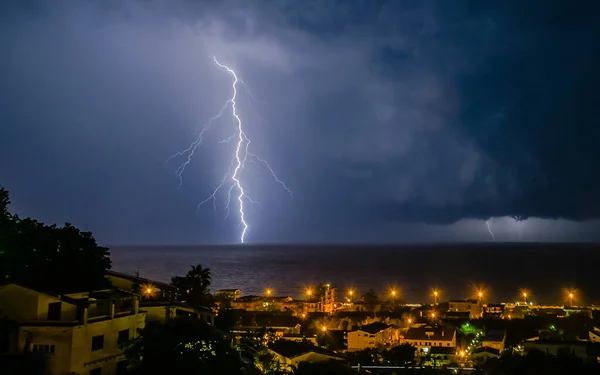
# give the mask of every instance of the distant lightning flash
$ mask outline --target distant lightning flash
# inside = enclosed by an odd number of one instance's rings
[[[493,240],[495,240],[495,236],[491,229],[491,223],[489,218],[486,222],[485,222],[489,233],[492,237]]]
[[[194,142],[186,149],[171,156],[167,161],[183,156],[186,160],[176,169],[176,174],[180,181],[180,187],[183,181],[182,175],[191,161],[196,150],[201,144],[205,134],[211,127],[216,120],[222,117],[226,109],[230,107],[232,116],[236,126],[235,132],[228,138],[218,143],[229,143],[234,140],[236,145],[228,171],[214,190],[206,199],[199,203],[198,208],[212,200],[214,209],[217,210],[217,194],[223,189],[227,189],[227,197],[225,201],[226,219],[229,215],[230,211],[229,207],[233,191],[237,191],[239,221],[242,228],[239,242],[244,243],[249,228],[244,207],[245,201],[252,204],[257,204],[262,207],[260,203],[250,198],[244,188],[241,176],[247,161],[258,162],[265,166],[274,179],[278,183],[292,196],[292,192],[283,181],[279,179],[267,161],[249,151],[251,141],[246,135],[241,118],[237,110],[237,102],[238,84],[242,84],[245,88],[249,95],[253,96],[246,83],[238,77],[235,71],[220,62],[213,56],[214,63],[219,67],[226,70],[232,77],[232,95],[216,115],[209,119],[204,125]]]

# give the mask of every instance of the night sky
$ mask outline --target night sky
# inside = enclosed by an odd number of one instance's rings
[[[181,187],[176,171],[186,157],[168,158],[193,143],[206,121],[217,113],[232,94],[232,77],[213,63],[213,55],[236,71],[250,89],[239,86],[237,107],[250,142],[250,151],[268,161],[277,175],[294,193],[292,198],[257,160],[248,161],[240,177],[249,196],[263,205],[246,202],[247,243],[385,243],[489,241],[600,241],[600,27],[598,2],[537,0],[520,1],[246,0],[209,0],[67,1],[3,0],[0,6],[0,183],[11,192],[14,212],[49,222],[68,222],[93,232],[102,244],[202,244],[239,242],[240,230],[236,194],[226,219],[226,188],[217,196],[215,212],[211,201],[197,209],[197,205],[211,194],[229,168],[235,143],[219,143],[236,132],[230,106],[208,131],[183,174]]]

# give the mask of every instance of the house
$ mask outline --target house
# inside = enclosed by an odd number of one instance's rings
[[[449,366],[456,363],[456,347],[452,347],[432,346],[430,352],[430,356],[429,361],[426,362],[425,365],[430,365],[436,367],[445,366]]]
[[[495,348],[486,346],[481,347],[477,348],[472,352],[471,357],[474,361],[478,363],[482,363],[492,358],[497,358],[501,355],[501,351]]]
[[[252,312],[238,312],[236,326],[233,331],[235,333],[239,335],[256,333],[260,333],[264,331],[272,331],[276,336],[293,335],[299,335],[301,332],[301,320],[289,313]]]
[[[357,351],[369,348],[374,348],[378,346],[388,346],[398,344],[400,340],[399,329],[391,325],[389,325],[384,323],[376,322],[367,325],[361,326],[357,329],[347,333],[347,339],[348,351]]]
[[[268,350],[281,363],[285,365],[289,368],[297,368],[299,363],[304,362],[308,362],[313,363],[317,362],[338,361],[344,361],[344,359],[333,352],[313,345],[309,343],[279,340],[274,343],[270,344]]]
[[[469,313],[469,317],[472,319],[476,319],[481,317],[483,312],[483,307],[479,302],[475,300],[468,299],[466,300],[450,300],[449,303],[448,312],[459,313]]]
[[[494,317],[499,318],[504,315],[505,305],[501,304],[484,304],[483,307],[483,316],[486,317]]]
[[[214,325],[214,319],[215,313],[209,307],[192,307],[184,303],[176,302],[176,288],[168,284],[157,281],[144,278],[134,275],[132,275],[108,270],[105,277],[110,281],[114,288],[140,296],[139,303],[140,310],[146,312],[146,323],[163,322],[178,315],[186,315],[191,316],[195,315],[201,320]]]
[[[176,289],[169,284],[145,278],[139,277],[139,275],[131,275],[110,270],[107,270],[105,277],[109,280],[113,287],[122,290],[137,294],[143,297],[165,300],[175,300]]]
[[[423,326],[425,327],[412,327],[408,329],[402,342],[413,346],[426,352],[430,351],[432,347],[447,347],[456,348],[456,330],[442,327]]]
[[[481,347],[487,347],[497,349],[500,353],[504,350],[506,338],[506,331],[502,330],[489,330],[485,335],[481,343]]]
[[[96,375],[117,375],[126,373],[128,363],[118,345],[137,336],[139,330],[145,326],[145,312],[139,310],[137,296],[125,292],[107,290],[92,292],[56,295],[28,288],[15,284],[0,286],[0,310],[10,319],[16,322],[17,330],[10,349],[11,352],[26,351],[43,352],[48,354],[50,371],[57,375],[74,373]]]
[[[261,296],[255,295],[244,296],[240,297],[235,300],[231,301],[231,308],[236,309],[248,311],[264,311],[265,309],[264,302],[266,298]]]
[[[222,289],[214,291],[215,296],[224,298],[228,300],[235,300],[241,297],[241,290],[239,289]]]

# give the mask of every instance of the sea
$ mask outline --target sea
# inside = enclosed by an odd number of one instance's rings
[[[243,295],[260,295],[270,288],[274,295],[302,299],[305,289],[325,282],[337,287],[341,294],[352,287],[358,296],[373,288],[382,298],[394,287],[405,301],[416,303],[432,302],[434,288],[440,291],[440,300],[472,298],[475,288],[483,288],[488,302],[507,302],[522,301],[521,290],[527,289],[529,302],[558,305],[566,302],[567,289],[575,291],[574,304],[600,304],[600,244],[565,244],[511,243],[469,244],[401,245],[397,246],[339,245],[334,246],[292,245],[176,246],[111,246],[112,269],[116,271],[133,274],[137,272],[143,277],[168,283],[172,277],[183,275],[194,265],[210,268],[212,277],[211,290],[236,288],[241,290]]]

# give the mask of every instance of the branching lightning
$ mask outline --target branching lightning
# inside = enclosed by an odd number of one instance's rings
[[[495,236],[492,230],[491,229],[491,219],[489,219],[485,222],[487,227],[488,231],[492,238],[492,240],[495,240]]]
[[[240,242],[244,244],[249,228],[244,203],[257,204],[262,208],[261,204],[248,196],[241,177],[247,162],[257,162],[263,165],[269,172],[275,181],[279,184],[292,196],[292,192],[283,181],[279,179],[268,162],[248,150],[251,142],[244,130],[243,123],[237,109],[238,84],[241,84],[252,99],[253,96],[246,83],[238,77],[235,71],[226,65],[222,64],[213,56],[214,63],[220,68],[226,70],[232,78],[232,96],[225,103],[218,113],[206,122],[193,143],[187,148],[171,156],[167,162],[177,157],[184,157],[184,162],[176,169],[176,175],[182,185],[183,181],[182,175],[190,163],[197,149],[203,141],[205,133],[209,131],[214,122],[222,117],[229,107],[236,127],[235,131],[230,137],[218,143],[228,144],[234,141],[235,147],[228,170],[210,195],[198,204],[198,208],[212,200],[214,209],[217,210],[217,195],[222,190],[226,190],[225,209],[225,218],[229,217],[231,199],[235,189],[238,206],[239,226],[241,227]]]

